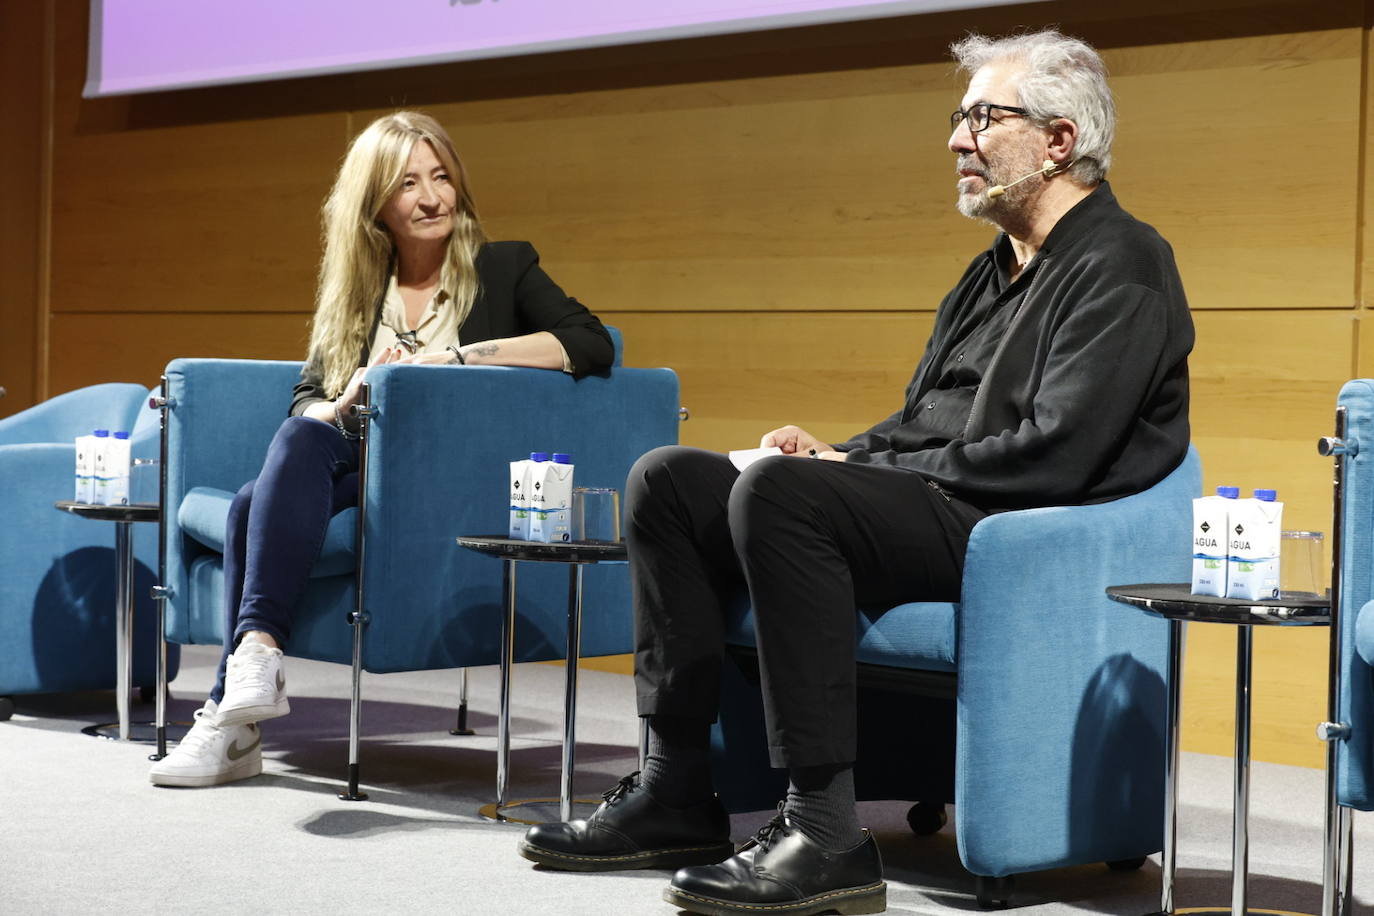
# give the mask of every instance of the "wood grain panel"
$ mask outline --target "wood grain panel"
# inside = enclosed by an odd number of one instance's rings
[[[1112,178],[1126,207],[1156,227],[1173,244],[1193,308],[1284,309],[1308,307],[1351,307],[1354,303],[1361,113],[1361,29],[1351,29],[1118,49],[1107,54],[1121,118]],[[1311,137],[1322,137],[1319,161],[1312,167]]]
[[[1317,768],[1324,767],[1325,746],[1315,739],[1315,726],[1326,718],[1326,670],[1329,647],[1328,628],[1255,627],[1252,657],[1252,759]],[[1181,742],[1184,750],[1228,757],[1234,753],[1236,627],[1216,624],[1189,624],[1183,690],[1183,724]]]
[[[39,332],[42,309],[40,269],[44,239],[42,235],[43,140],[45,12],[43,4],[4,3],[0,5],[0,112],[4,112],[7,137],[0,145],[0,279],[0,317],[5,331],[0,336],[0,383],[8,392],[0,404],[0,417],[8,416],[41,400],[38,381],[40,362],[45,361]]]
[[[497,234],[531,238],[561,264],[562,278],[606,307],[677,310],[931,309],[990,232],[955,214],[945,119],[961,90],[947,63],[822,74],[804,74],[458,103],[432,107],[459,138],[487,219]],[[1283,308],[1352,305],[1359,113],[1360,29],[1119,49],[1108,53],[1123,114],[1113,178],[1126,205],[1156,224],[1175,245],[1195,304],[1207,308]],[[1330,140],[1320,171],[1292,170],[1307,142],[1289,123],[1312,125]],[[1160,145],[1160,133],[1217,138],[1213,143],[1192,142],[1185,157]],[[1213,104],[1250,93],[1265,99],[1263,117],[1247,107]]]
[[[1191,360],[1193,438],[1203,458],[1204,484],[1208,491],[1221,484],[1236,484],[1245,491],[1274,482],[1285,502],[1285,527],[1329,530],[1331,463],[1316,454],[1316,439],[1330,434],[1336,395],[1352,371],[1356,338],[1353,314],[1339,311],[1207,312],[1193,314],[1199,340]]]
[[[53,311],[172,312],[221,311],[297,311],[312,309],[315,272],[319,256],[319,208],[330,186],[347,138],[346,115],[301,113],[294,116],[139,129],[127,121],[128,99],[81,101],[86,27],[82,4],[59,4],[57,105],[53,203]],[[194,94],[185,94],[186,105],[194,105]]]
[[[991,230],[953,214],[955,176],[946,143],[948,116],[960,92],[947,64],[918,67],[721,81],[531,98],[434,106],[433,111],[453,130],[471,170],[475,192],[494,235],[532,238],[559,267],[559,280],[604,308],[690,310],[932,310],[973,254],[991,238]]]
[[[902,406],[904,392],[934,323],[930,314],[704,313],[606,313],[602,317],[622,330],[626,341],[626,364],[640,366],[670,366],[680,374],[681,400],[693,417],[680,428],[682,444],[717,450],[754,447],[763,433],[787,423],[797,423],[825,440],[840,441],[874,424]]]
[[[54,345],[64,357],[54,362],[53,394],[106,381],[127,381],[154,386],[170,359],[185,357],[303,360],[306,348],[308,315],[303,313],[235,314],[82,313],[54,315],[52,326]]]

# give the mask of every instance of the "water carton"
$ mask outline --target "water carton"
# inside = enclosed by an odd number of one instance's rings
[[[510,462],[510,511],[509,538],[515,540],[529,540],[529,516],[530,502],[529,495],[534,483],[533,474],[535,466],[548,461],[548,453],[532,452],[528,459]]]
[[[551,461],[540,464],[532,475],[534,483],[530,492],[529,540],[548,543],[571,541],[571,508],[574,468],[570,456],[555,452]]]
[[[105,456],[105,484],[104,505],[127,505],[129,501],[129,487],[131,464],[129,431],[117,431],[107,440]]]
[[[91,460],[92,466],[91,498],[89,502],[96,505],[106,505],[107,448],[109,441],[109,431],[104,429],[96,429],[93,434],[94,441]]]
[[[1280,560],[1282,540],[1282,503],[1277,500],[1275,490],[1256,489],[1252,499],[1237,500],[1230,514],[1226,597],[1254,600],[1277,599],[1280,593]]]
[[[1225,597],[1227,588],[1228,558],[1227,533],[1229,529],[1229,514],[1237,499],[1239,491],[1238,487],[1218,486],[1216,495],[1193,499],[1193,547],[1192,594]]]
[[[75,437],[75,483],[74,500],[79,503],[92,503],[94,499],[94,453],[96,446],[96,437],[92,434]]]

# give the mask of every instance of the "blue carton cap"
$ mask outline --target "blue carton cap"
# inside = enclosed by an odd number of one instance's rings
[[[565,453],[554,453],[552,457],[553,463],[570,464],[572,463],[570,455]]]
[[[1239,498],[1239,488],[1235,486],[1218,486],[1216,490],[1217,495],[1225,498],[1234,499]]]
[[[105,429],[97,429],[93,431],[93,436],[105,438],[109,436],[109,430]]]
[[[128,431],[116,431],[113,435],[115,439],[127,440],[131,434]]]
[[[1276,501],[1276,490],[1270,489],[1256,489],[1254,492],[1254,498],[1264,501]]]
[[[549,459],[549,454],[542,452],[530,452],[529,460],[540,462],[547,462]]]

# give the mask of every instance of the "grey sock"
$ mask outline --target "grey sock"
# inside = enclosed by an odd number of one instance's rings
[[[710,723],[706,721],[674,716],[655,715],[646,717],[648,726],[648,747],[641,782],[655,799],[667,806],[680,808],[707,800],[713,795],[709,761],[709,745]]]
[[[784,811],[791,822],[809,838],[824,848],[832,850],[848,849],[859,843],[863,837],[857,816],[852,763],[789,768],[789,785]]]

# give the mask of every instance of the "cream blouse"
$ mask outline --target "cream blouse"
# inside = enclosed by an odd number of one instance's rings
[[[415,347],[402,347],[403,353],[442,354],[451,346],[461,346],[460,330],[456,325],[454,309],[441,308],[449,299],[446,291],[439,289],[426,304],[413,331],[406,328],[405,303],[400,293],[396,275],[391,274],[383,303],[381,316],[369,354],[368,362],[372,363],[385,348],[397,348],[401,336],[414,340]],[[562,371],[572,373],[573,367],[567,354],[559,342],[562,353]]]

